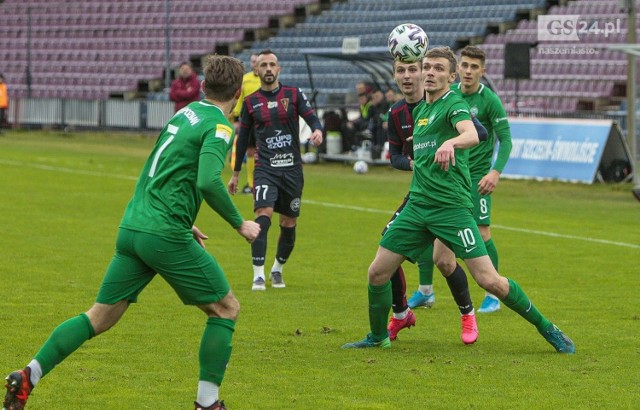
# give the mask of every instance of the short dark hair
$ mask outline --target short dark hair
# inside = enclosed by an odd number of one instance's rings
[[[244,73],[244,65],[239,59],[228,56],[211,54],[205,57],[205,63],[203,71],[204,75],[204,83],[203,90],[206,97],[218,101],[225,102],[234,98],[237,92],[242,87],[242,80]]]
[[[257,54],[258,56],[268,54],[272,54],[277,57],[277,55],[272,50],[267,48],[262,50]]]
[[[485,52],[481,49],[478,47],[469,45],[464,47],[461,51],[461,56],[464,56],[470,58],[477,59],[481,61],[482,66],[484,66],[486,58],[486,56]]]
[[[450,73],[456,73],[457,60],[455,55],[451,49],[445,45],[441,47],[436,47],[429,50],[426,54],[425,58],[444,58],[448,60],[450,65]]]

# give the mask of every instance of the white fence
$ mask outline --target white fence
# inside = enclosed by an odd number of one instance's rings
[[[14,98],[9,108],[8,120],[13,126],[20,127],[28,126],[62,128],[69,127],[142,129],[156,130],[162,128],[174,113],[174,103],[167,101],[127,101],[114,99],[89,101],[85,100],[53,99]]]

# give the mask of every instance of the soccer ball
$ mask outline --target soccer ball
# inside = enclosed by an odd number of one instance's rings
[[[304,163],[315,163],[317,160],[317,156],[316,152],[310,151],[305,153],[301,156],[303,164]]]
[[[353,168],[355,172],[359,174],[363,174],[368,172],[368,164],[363,160],[359,160],[354,163],[354,164]]]
[[[389,35],[387,43],[389,51],[393,58],[403,63],[412,63],[423,58],[427,52],[428,46],[428,37],[421,27],[417,25],[409,23],[404,23],[394,28]]]

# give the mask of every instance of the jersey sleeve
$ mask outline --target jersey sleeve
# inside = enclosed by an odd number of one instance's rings
[[[234,228],[237,229],[242,225],[243,219],[230,197],[221,176],[222,171],[224,167],[226,156],[233,137],[233,129],[223,124],[218,124],[215,130],[206,135],[200,154],[198,170],[197,186],[207,204]]]
[[[496,159],[492,168],[501,173],[506,165],[512,148],[512,142],[510,130],[510,127],[506,113],[499,98],[496,96],[492,101],[489,114],[493,127],[493,129],[499,142],[499,146]]]
[[[393,168],[401,170],[410,171],[410,159],[403,154],[403,143],[398,129],[397,128],[398,124],[394,117],[396,115],[400,115],[400,110],[395,113],[391,111],[393,107],[389,111],[388,116],[387,139],[389,143],[390,162]]]
[[[488,132],[487,130],[478,119],[474,116],[472,116],[472,121],[476,129],[480,141],[486,141],[488,137]]]
[[[451,105],[448,114],[448,119],[451,126],[455,129],[458,122],[465,120],[471,120],[471,116],[469,107],[467,103],[461,100]]]
[[[236,144],[234,168],[234,171],[240,171],[242,167],[242,163],[248,147],[251,127],[253,127],[253,117],[250,113],[248,108],[249,102],[245,100],[242,107],[239,121],[238,134]]]
[[[299,114],[309,126],[313,131],[318,130],[323,131],[322,125],[319,119],[316,115],[309,101],[304,93],[298,88],[297,91],[298,112]]]

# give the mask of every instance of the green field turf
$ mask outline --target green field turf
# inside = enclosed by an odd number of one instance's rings
[[[230,409],[634,409],[640,406],[639,370],[640,358],[640,313],[637,293],[640,286],[640,204],[632,197],[629,185],[584,185],[553,182],[501,181],[495,194],[492,232],[499,251],[501,273],[517,280],[541,311],[573,339],[578,350],[574,356],[560,355],[538,335],[534,327],[506,308],[494,314],[478,314],[479,341],[470,347],[461,344],[458,313],[442,276],[435,274],[436,305],[431,309],[417,309],[417,327],[402,331],[390,350],[340,350],[342,344],[362,338],[368,332],[366,275],[382,229],[407,192],[411,174],[377,166],[364,175],[356,175],[348,165],[329,163],[305,166],[305,191],[296,247],[283,273],[288,288],[252,293],[250,246],[204,204],[197,225],[210,237],[207,248],[222,265],[242,306],[234,340],[234,351],[220,394]],[[155,136],[5,132],[0,141],[0,375],[26,365],[57,323],[90,308],[105,270],[113,252],[117,227],[141,167],[153,143]],[[161,279],[156,278],[115,328],[84,345],[37,385],[27,409],[192,409],[196,393],[198,344],[206,319],[198,309],[184,306]],[[233,198],[246,218],[252,218],[251,196],[239,195]],[[269,236],[267,269],[273,261],[278,231],[275,221]],[[417,267],[405,264],[410,293],[417,287]],[[477,308],[484,293],[470,278],[472,296]]]

